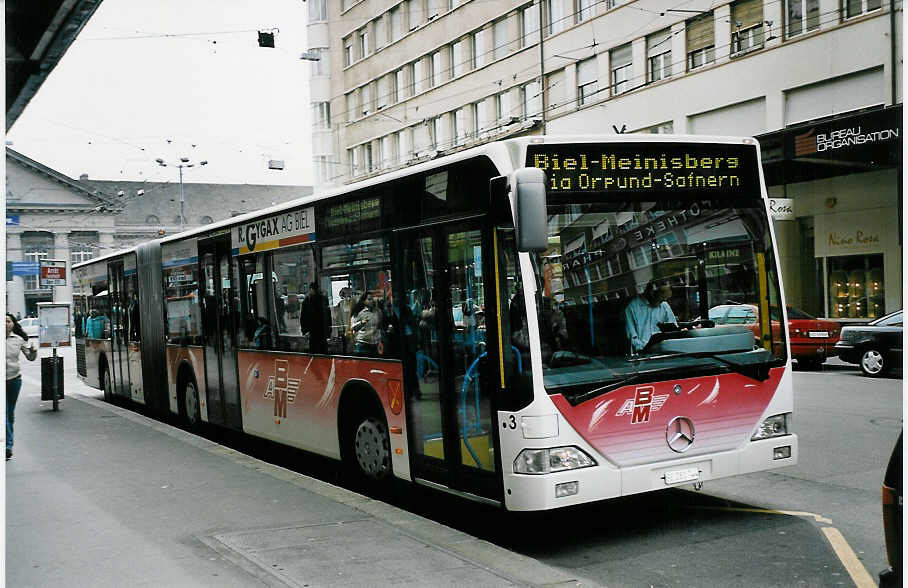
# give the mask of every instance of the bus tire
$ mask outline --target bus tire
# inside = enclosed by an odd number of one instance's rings
[[[349,441],[355,465],[359,475],[373,482],[383,482],[389,480],[392,473],[390,440],[387,426],[384,418],[367,413],[353,421],[356,425],[350,429],[352,435]]]
[[[184,375],[180,380],[178,391],[179,412],[182,420],[187,428],[194,431],[199,428],[201,421],[199,405],[199,397],[198,388],[195,379],[192,375]]]
[[[103,392],[103,398],[105,402],[112,402],[113,398],[112,385],[112,381],[109,368],[106,361],[102,362],[100,367],[102,383],[101,384]]]

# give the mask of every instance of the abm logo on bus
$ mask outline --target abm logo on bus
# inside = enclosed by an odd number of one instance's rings
[[[654,395],[654,386],[644,386],[636,389],[635,398],[627,398],[615,416],[620,416],[629,414],[633,416],[631,422],[633,424],[649,422],[651,413],[660,410],[667,400],[670,395]]]
[[[289,372],[289,360],[275,360],[274,374],[269,379],[262,398],[274,398],[274,416],[277,418],[286,418],[287,414],[287,404],[294,404],[300,387],[300,379],[290,377]]]

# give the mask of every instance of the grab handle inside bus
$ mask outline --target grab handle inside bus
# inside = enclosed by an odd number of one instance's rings
[[[541,169],[535,168],[520,168],[513,173],[513,184],[515,191],[515,225],[518,251],[545,251],[548,246],[547,232],[546,185],[545,173]]]

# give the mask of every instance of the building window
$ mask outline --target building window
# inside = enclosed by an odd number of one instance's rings
[[[375,49],[376,51],[387,44],[388,38],[387,22],[385,17],[381,16],[374,21],[375,27]]]
[[[786,0],[786,38],[793,37],[808,31],[819,29],[819,0]]]
[[[880,9],[883,6],[881,0],[844,0],[845,2],[846,18],[851,18],[869,12]]]
[[[575,22],[578,23],[591,19],[595,13],[595,5],[598,3],[597,0],[576,0],[575,13]]]
[[[214,222],[212,217],[207,215],[201,217],[199,222],[203,225],[210,224]]]
[[[454,130],[454,142],[457,147],[466,143],[466,130],[465,126],[466,122],[465,120],[466,116],[465,109],[462,108],[455,111],[453,116]]]
[[[391,41],[394,42],[402,38],[405,32],[403,22],[403,13],[399,5],[389,11],[390,17]]]
[[[24,261],[37,264],[42,260],[50,258],[50,253],[53,249],[54,245],[54,237],[52,233],[47,233],[33,232],[31,233],[24,233],[21,238],[22,247],[24,252]],[[35,290],[39,288],[38,275],[32,276],[23,276],[25,290]],[[52,289],[49,286],[40,289]]]
[[[655,82],[667,78],[671,76],[671,51],[672,37],[670,29],[666,29],[647,37],[648,75],[648,81]]]
[[[484,66],[489,60],[486,42],[487,34],[487,30],[480,30],[473,33],[472,53],[473,69]]]
[[[432,135],[430,139],[431,146],[433,149],[440,150],[446,146],[442,144],[442,137],[443,116],[436,116],[431,121],[431,129]]]
[[[343,52],[344,66],[349,67],[353,62],[353,43],[352,36],[343,39]]]
[[[98,243],[99,237],[97,232],[74,232],[69,234],[70,254],[71,263],[75,264],[90,260],[98,255]]]
[[[437,51],[432,54],[429,62],[430,68],[430,86],[435,87],[441,85],[442,81],[443,68],[441,61],[441,51]]]
[[[327,21],[327,0],[309,0],[309,23],[322,22]]]
[[[485,130],[488,124],[487,101],[483,100],[472,104],[473,126],[472,132],[474,137],[480,137]]]
[[[762,0],[737,0],[731,7],[732,53],[738,53],[762,47],[764,39],[763,28],[763,5]]]
[[[360,87],[361,99],[361,112],[363,116],[370,114],[373,110],[372,84],[370,83]]]
[[[577,63],[577,82],[578,86],[577,93],[578,106],[582,106],[589,103],[597,98],[598,92],[598,71],[597,58],[594,56]]]
[[[450,66],[452,73],[452,77],[456,78],[464,74],[466,69],[464,45],[464,41],[460,40],[452,44],[450,53],[451,55],[451,62]]]
[[[398,134],[398,148],[399,160],[401,163],[405,163],[413,158],[413,136],[411,127],[401,130]]]
[[[498,120],[506,124],[511,123],[510,119],[512,115],[511,99],[511,95],[509,91],[496,95],[496,112]]]
[[[346,94],[347,122],[352,122],[357,118],[356,91]]]
[[[376,108],[380,110],[389,104],[390,96],[391,98],[390,83],[395,78],[391,74],[380,77],[377,81],[376,102]]]
[[[158,225],[160,224],[160,220],[158,216],[151,214],[153,215],[148,215],[145,220],[145,224],[150,225]]]
[[[492,27],[493,45],[493,60],[501,59],[507,55],[507,47],[508,43],[507,36],[507,22],[504,18],[495,22]]]
[[[424,11],[422,5],[424,0],[409,0],[408,5],[408,20],[409,30],[412,30],[418,27],[422,22]]]
[[[414,89],[414,93],[417,94],[421,93],[426,87],[427,82],[425,68],[423,64],[423,60],[419,59],[413,63]]]
[[[545,16],[547,20],[547,35],[553,35],[558,33],[567,28],[569,14],[568,5],[569,0],[546,0],[546,5]]]
[[[539,81],[533,81],[524,85],[521,89],[523,108],[525,118],[529,118],[540,117],[542,113],[542,97]]]
[[[392,81],[392,103],[397,103],[403,98],[402,91],[406,89],[404,74],[404,69],[402,68],[394,73]]]
[[[632,66],[632,53],[631,44],[626,44],[610,51],[611,89],[612,95],[618,95],[630,90],[630,82],[633,73]]]
[[[714,37],[714,14],[710,12],[691,19],[686,22],[688,70],[692,70],[713,62],[715,58]]]
[[[322,129],[326,129],[330,128],[331,121],[330,114],[330,102],[325,101],[323,102],[312,102],[312,122],[313,128]]]
[[[520,47],[523,48],[538,43],[540,31],[538,5],[532,4],[520,10]]]
[[[365,58],[370,53],[369,34],[367,28],[364,28],[359,31],[357,36],[358,40],[358,58],[361,59]]]

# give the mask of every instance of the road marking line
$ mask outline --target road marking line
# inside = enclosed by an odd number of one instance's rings
[[[822,527],[822,531],[858,588],[876,588],[876,583],[845,539],[841,532],[836,527]]]
[[[782,510],[736,507],[720,507],[696,506],[691,508],[703,510],[716,510],[770,514],[776,514],[806,518],[812,518],[817,522],[828,526],[820,526],[822,531],[842,564],[853,580],[857,588],[876,588],[876,583],[865,567],[846,540],[840,530],[832,526],[832,520],[819,514],[802,511],[788,511]]]
[[[791,511],[771,509],[750,508],[738,507],[711,507],[704,506],[700,507],[692,507],[704,510],[721,510],[728,511],[747,512],[769,514],[777,514],[807,518],[812,518],[820,523],[832,524],[832,520],[821,515],[804,511]]]

